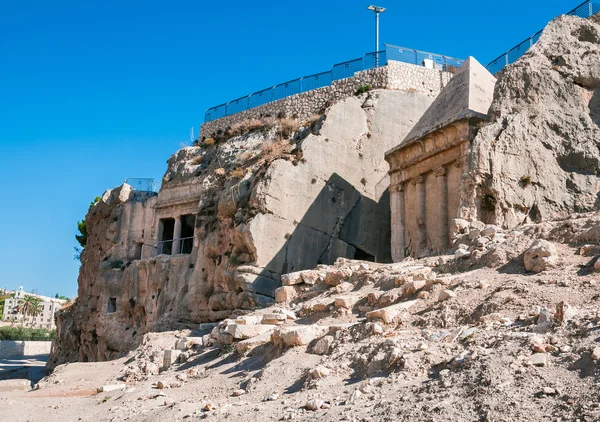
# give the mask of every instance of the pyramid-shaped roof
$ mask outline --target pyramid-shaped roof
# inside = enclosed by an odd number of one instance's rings
[[[469,57],[445,87],[399,146],[391,151],[407,145],[451,123],[471,117],[485,118],[487,114],[492,101],[496,80],[494,76],[473,57]]]

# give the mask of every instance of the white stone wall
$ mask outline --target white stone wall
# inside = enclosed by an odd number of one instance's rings
[[[23,341],[1,340],[0,343],[0,359],[12,358],[16,357],[31,356],[49,354],[51,349],[52,341]]]
[[[265,116],[274,116],[283,115],[301,120],[308,119],[314,115],[322,113],[325,109],[335,102],[353,96],[361,86],[368,85],[372,88],[380,88],[396,90],[412,91],[430,96],[435,98],[452,77],[451,73],[396,61],[388,61],[388,65],[378,68],[358,72],[352,77],[335,81],[329,86],[291,96],[203,124],[200,129],[200,139],[214,136],[236,123]]]

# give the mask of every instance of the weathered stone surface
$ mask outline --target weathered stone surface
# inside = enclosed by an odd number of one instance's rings
[[[366,318],[371,319],[381,319],[385,324],[389,324],[393,322],[398,319],[401,315],[413,306],[418,302],[418,300],[414,300],[405,302],[379,309],[374,310],[366,313]]]
[[[284,323],[287,319],[286,315],[282,313],[269,313],[267,314],[263,314],[262,318],[263,316],[262,322],[263,324],[280,325]]]
[[[541,239],[535,241],[525,253],[524,256],[524,263],[526,270],[537,273],[553,268],[556,266],[558,258],[555,246],[550,242]]]
[[[474,116],[482,117],[487,115],[488,110],[492,101],[496,79],[478,62],[473,57],[469,57],[456,74],[435,100],[404,140],[402,144],[407,144],[428,134],[439,128],[456,121]]]
[[[328,285],[332,286],[336,286],[349,279],[352,275],[352,271],[348,269],[335,269],[327,272],[325,276],[325,281]]]
[[[488,121],[479,131],[473,142],[469,160],[471,166],[461,194],[463,203],[462,215],[510,228],[528,221],[538,222],[567,217],[574,212],[582,212],[596,209],[600,186],[597,182],[597,170],[600,166],[600,152],[596,144],[600,136],[600,40],[592,38],[587,39],[580,34],[597,32],[600,27],[597,22],[572,16],[562,16],[549,23],[534,46],[521,58],[500,72]]]
[[[284,286],[279,288],[275,292],[275,299],[276,303],[287,303],[297,298],[301,291],[299,287],[295,286]]]
[[[182,352],[179,350],[164,350],[163,355],[163,367],[170,367],[172,364],[176,362],[179,356]]]
[[[280,282],[264,276],[247,273],[235,272],[234,279],[237,287],[245,291],[248,291],[271,297],[275,297],[275,290],[281,286]]]
[[[275,330],[271,336],[271,339],[275,345],[294,346],[308,345],[310,343],[316,338],[320,337],[328,331],[328,327],[316,325],[310,325],[308,326],[303,326],[280,328]]]
[[[585,245],[580,248],[580,255],[582,256],[591,257],[600,255],[600,245]]]
[[[440,292],[438,297],[438,301],[443,301],[456,297],[456,293],[451,290],[444,290]]]
[[[529,362],[530,360],[531,365],[538,366],[546,366],[547,364],[548,357],[546,353],[536,353],[531,356]]]
[[[360,300],[360,296],[346,296],[342,297],[336,297],[334,303],[337,308],[352,309],[355,304]]]
[[[318,340],[313,347],[312,352],[319,355],[323,355],[328,354],[334,341],[334,337],[329,335],[327,335]]]
[[[225,333],[229,334],[236,340],[243,340],[251,338],[272,331],[275,327],[275,325],[248,325],[230,324],[225,328]]]
[[[271,342],[271,335],[270,331],[265,333],[239,342],[235,345],[237,353],[244,354],[249,352],[253,349],[267,343]]]
[[[298,272],[296,272],[282,275],[281,278],[281,284],[284,286],[290,286],[300,284],[304,282],[303,278],[302,277],[302,271]]]
[[[235,323],[239,325],[256,325],[261,323],[263,318],[259,315],[246,315],[236,318]]]

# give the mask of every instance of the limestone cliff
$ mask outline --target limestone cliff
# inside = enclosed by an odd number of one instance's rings
[[[122,355],[139,343],[146,332],[224,319],[233,312],[240,313],[272,303],[281,274],[333,263],[339,256],[386,262],[390,260],[388,178],[384,152],[402,140],[438,94],[416,88],[405,91],[375,90],[337,102],[309,121],[269,117],[243,122],[180,151],[171,156],[159,195],[137,193],[126,185],[107,192],[87,216],[89,239],[82,256],[78,298],[73,306],[58,316],[58,339],[53,349],[50,366],[69,361],[91,361],[111,359]],[[184,253],[170,255],[163,250],[161,221],[183,215],[193,215],[193,246]],[[439,71],[431,69],[432,75],[440,81]]]
[[[466,176],[463,194],[463,216],[509,227],[532,221],[537,222],[566,217],[575,212],[583,212],[598,209],[600,158],[600,28],[598,16],[588,20],[570,16],[562,16],[551,22],[543,32],[538,42],[520,59],[500,72],[488,120],[481,128],[473,143],[470,158],[470,173]]]

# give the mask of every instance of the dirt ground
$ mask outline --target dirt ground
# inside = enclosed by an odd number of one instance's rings
[[[270,340],[243,354],[228,344],[196,345],[185,348],[185,358],[158,373],[135,369],[161,365],[163,350],[172,349],[178,339],[194,336],[193,332],[148,333],[145,343],[126,357],[111,362],[66,364],[57,367],[53,374],[41,381],[36,391],[0,393],[0,419],[14,421],[187,421],[200,419],[274,421],[285,420],[358,421],[600,421],[600,401],[598,379],[600,356],[600,275],[592,269],[597,257],[582,255],[580,244],[555,241],[557,264],[538,274],[525,272],[521,250],[516,250],[513,258],[496,268],[483,267],[476,259],[458,262],[442,258],[436,265],[427,260],[390,265],[376,265],[354,272],[352,290],[343,294],[334,286],[308,299],[258,312],[261,316],[278,308],[293,312],[297,319],[284,322],[284,327],[327,326],[331,341],[323,355],[315,353],[316,342],[323,337],[322,333],[303,346],[292,347]],[[369,309],[380,309],[381,295],[400,289],[388,281],[395,274],[423,263],[434,271],[423,290],[407,297],[392,296],[391,303],[416,303],[391,323],[365,317]],[[531,244],[526,228],[516,236],[526,236],[515,243],[508,234],[507,248]],[[341,295],[356,299],[348,309],[330,304]],[[123,383],[127,383],[125,390],[97,393],[98,387]],[[544,231],[551,238],[561,232],[556,227]]]

